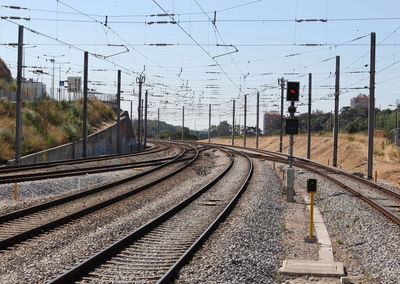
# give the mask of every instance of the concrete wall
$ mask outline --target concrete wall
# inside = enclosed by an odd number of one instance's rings
[[[21,157],[21,165],[31,164],[50,161],[65,160],[67,159],[82,158],[82,140],[62,145],[46,150]],[[109,154],[115,154],[117,151],[117,129],[116,123],[111,126],[98,132],[92,134],[88,136],[87,153],[87,157]],[[133,131],[132,124],[129,118],[128,112],[122,112],[121,117],[120,133],[121,141],[121,147],[122,153],[133,151],[136,146]],[[15,165],[15,160],[11,160],[6,164],[11,165]]]

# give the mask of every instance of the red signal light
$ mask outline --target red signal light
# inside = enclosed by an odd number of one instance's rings
[[[299,101],[299,90],[300,86],[299,82],[287,82],[287,101]]]

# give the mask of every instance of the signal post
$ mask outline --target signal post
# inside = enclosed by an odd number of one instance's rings
[[[288,109],[289,113],[290,113],[290,117],[286,119],[286,134],[290,134],[289,155],[288,159],[289,161],[289,165],[286,170],[286,174],[287,202],[294,202],[294,178],[293,157],[294,135],[298,134],[298,119],[295,118],[294,115],[296,111],[296,108],[294,104],[295,101],[299,101],[299,82],[291,82],[287,81],[287,101],[292,102]]]

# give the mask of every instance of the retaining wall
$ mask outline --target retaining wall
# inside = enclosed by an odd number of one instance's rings
[[[82,138],[81,140],[72,142],[49,149],[21,157],[20,161],[20,165],[33,164],[42,162],[62,160],[82,158]],[[113,125],[98,132],[92,134],[88,136],[87,149],[87,157],[91,157],[108,154],[117,154],[117,126],[115,122]],[[121,149],[122,153],[130,152],[134,150],[136,146],[133,131],[131,120],[129,118],[128,112],[124,111],[121,115],[120,128]],[[9,165],[15,165],[15,160],[11,160],[6,163]]]

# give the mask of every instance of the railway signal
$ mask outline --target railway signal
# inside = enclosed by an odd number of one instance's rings
[[[286,134],[294,135],[298,134],[299,123],[298,119],[286,119]]]
[[[308,179],[307,182],[307,191],[310,195],[310,213],[309,230],[309,234],[305,239],[306,242],[313,243],[317,241],[316,237],[313,234],[314,227],[313,222],[314,222],[313,218],[314,212],[314,195],[317,190],[317,180],[315,179]]]
[[[299,101],[299,92],[300,86],[299,82],[289,82],[288,80],[287,85],[287,101]]]
[[[286,188],[287,186],[287,202],[294,202],[294,180],[293,157],[293,153],[294,139],[293,135],[298,134],[298,120],[294,116],[296,109],[294,102],[299,100],[299,86],[300,86],[299,82],[287,82],[287,101],[292,102],[288,109],[290,114],[290,118],[286,119],[286,134],[290,134],[289,153],[289,166],[286,171],[287,177],[286,182],[287,180]]]

